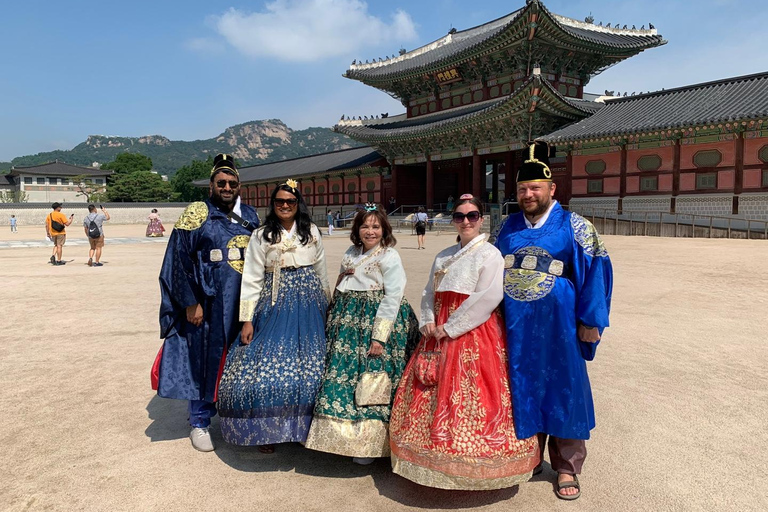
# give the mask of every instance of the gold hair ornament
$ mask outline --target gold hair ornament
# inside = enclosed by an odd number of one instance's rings
[[[531,144],[529,148],[529,159],[523,163],[536,163],[540,164],[543,168],[543,174],[547,179],[551,179],[552,175],[550,168],[546,164],[535,158],[534,154],[535,148],[535,144]],[[543,180],[531,180],[534,181],[545,181]]]

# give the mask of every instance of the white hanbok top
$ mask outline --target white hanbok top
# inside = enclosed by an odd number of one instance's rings
[[[340,270],[341,278],[335,289],[342,294],[349,291],[372,291],[383,290],[384,295],[378,308],[374,322],[371,338],[382,343],[386,343],[390,334],[400,307],[406,284],[406,276],[399,253],[393,248],[380,246],[363,253],[363,247],[351,246],[346,252],[342,260]]]
[[[436,292],[451,291],[469,296],[462,303],[451,315],[443,327],[450,338],[456,338],[481,325],[489,319],[491,314],[503,299],[504,260],[498,249],[486,241],[486,235],[480,234],[462,248],[460,244],[446,248],[436,256],[427,285],[424,290],[421,303],[420,328],[435,321],[434,300]],[[436,290],[434,284],[438,282]]]
[[[240,306],[240,322],[251,321],[256,307],[264,287],[265,272],[273,272],[272,302],[274,303],[279,292],[280,272],[281,268],[312,266],[321,283],[326,296],[330,298],[330,288],[328,282],[326,263],[324,249],[318,228],[312,223],[311,228],[311,238],[306,245],[302,245],[296,232],[296,223],[290,231],[283,229],[280,242],[276,244],[271,244],[263,238],[264,227],[260,228],[253,233],[245,253],[243,274],[241,283]]]

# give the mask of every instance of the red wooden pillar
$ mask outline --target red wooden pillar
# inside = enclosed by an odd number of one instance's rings
[[[670,213],[676,213],[676,198],[680,192],[680,179],[681,157],[681,138],[675,139],[673,162],[673,187],[672,196],[670,204]]]
[[[358,179],[358,191],[357,189],[358,195],[358,203],[364,204],[365,203],[365,199],[363,198],[362,177],[362,171],[358,171],[357,173]]]
[[[508,201],[516,197],[516,188],[515,183],[516,179],[515,172],[513,168],[513,160],[514,153],[510,151],[505,154],[504,166],[505,164],[505,171],[504,175],[505,183],[504,189],[505,193],[505,200]]]
[[[395,199],[395,207],[399,204],[400,200],[399,197],[398,182],[397,178],[400,170],[400,165],[393,164],[391,168],[391,194]]]
[[[472,158],[472,195],[481,199],[479,200],[484,201],[483,192],[484,169],[481,169],[481,159],[479,155],[475,149]]]
[[[331,201],[330,184],[330,180],[329,175],[325,175],[326,185],[326,205],[330,210]]]
[[[622,143],[620,153],[620,196],[618,202],[618,211],[621,212],[623,211],[623,199],[626,195],[626,188],[627,166],[627,152],[626,143]]]
[[[745,150],[743,132],[739,132],[734,140],[735,148],[735,171],[734,194],[733,199],[732,214],[737,215],[739,212],[739,197],[743,190],[744,153]]]
[[[434,172],[433,163],[431,159],[428,154],[426,165],[426,206],[428,210],[434,209]]]

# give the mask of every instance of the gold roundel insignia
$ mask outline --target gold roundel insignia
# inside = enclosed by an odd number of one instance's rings
[[[228,241],[227,246],[230,251],[227,253],[233,253],[232,249],[243,253],[247,247],[250,239],[250,235],[237,235]],[[244,266],[244,260],[242,258],[236,259],[228,258],[228,263],[233,269],[242,274]]]
[[[550,179],[551,179],[552,175],[551,171],[548,167],[544,166],[543,171],[545,178]]]
[[[193,202],[187,207],[177,221],[174,227],[178,229],[187,230],[194,230],[200,228],[206,220],[208,216],[208,208],[205,202]]]
[[[507,268],[504,274],[504,291],[507,296],[515,300],[520,301],[529,302],[541,299],[550,293],[554,286],[556,280],[555,276],[534,270]],[[546,250],[534,246],[530,246],[519,250],[514,254],[518,257],[522,256],[524,260],[534,261],[537,256],[550,256]]]

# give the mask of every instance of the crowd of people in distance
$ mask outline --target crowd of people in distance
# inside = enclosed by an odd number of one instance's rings
[[[451,203],[451,221],[457,232],[456,243],[437,253],[425,283],[418,319],[404,295],[407,277],[386,212],[369,203],[356,213],[338,274],[328,275],[322,237],[294,180],[288,179],[273,189],[263,224],[252,207],[240,201],[239,172],[231,155],[217,154],[210,174],[209,199],[188,205],[171,233],[160,274],[161,295],[160,322],[164,342],[152,368],[153,386],[161,397],[188,400],[191,444],[203,453],[215,450],[210,432],[211,418],[218,413],[223,441],[270,454],[282,443],[299,442],[309,449],[350,457],[354,463],[366,465],[383,456],[390,459],[393,472],[420,485],[444,489],[489,490],[519,485],[544,470],[544,448],[547,444],[556,497],[569,501],[580,497],[579,475],[586,456],[585,442],[596,424],[586,362],[592,360],[608,320],[612,286],[612,265],[601,239],[589,221],[560,207],[544,151],[534,144],[518,172],[517,195],[522,211],[507,218],[490,238],[481,231],[485,220],[482,200],[467,193]],[[328,234],[333,233],[334,213],[328,210]]]

